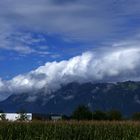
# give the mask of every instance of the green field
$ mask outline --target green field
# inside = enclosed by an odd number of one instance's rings
[[[140,140],[140,122],[91,122],[93,121],[85,122],[77,122],[73,121],[67,122],[62,121],[64,122],[31,122],[27,123],[16,122],[12,123],[8,122],[1,122],[0,125],[0,140]]]

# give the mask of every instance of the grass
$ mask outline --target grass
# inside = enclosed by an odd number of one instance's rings
[[[0,140],[140,140],[140,122],[132,122],[128,121],[120,122],[103,122],[84,121],[80,122],[72,121],[67,122],[65,121],[61,121],[59,122],[27,122],[0,122]]]

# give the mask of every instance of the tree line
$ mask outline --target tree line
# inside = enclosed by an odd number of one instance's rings
[[[130,118],[125,118],[120,111],[116,110],[104,111],[99,110],[93,111],[90,110],[89,107],[88,107],[84,105],[79,105],[72,113],[70,116],[65,115],[61,115],[63,120],[79,120],[77,121],[86,120],[96,120],[98,121],[105,120],[103,121],[107,120],[111,121],[116,120],[116,121],[127,120],[131,120],[140,121],[140,112],[137,112],[133,114]],[[40,114],[36,113],[35,115],[33,112],[33,120],[41,120],[43,121],[52,119],[49,117],[52,115],[48,114]],[[19,119],[18,117],[17,121],[26,121],[27,119],[27,115],[25,110],[23,110],[17,112],[19,115]],[[5,121],[6,121],[6,113],[5,113],[2,111],[0,111],[0,120]]]
[[[112,110],[108,111],[104,112],[106,111],[97,110],[92,112],[93,111],[90,111],[89,107],[82,105],[81,105],[77,107],[72,114],[71,118],[75,119],[76,120],[111,120],[109,121],[116,120],[118,121],[123,120],[134,120],[138,121],[139,120],[140,122],[140,112],[137,112],[133,114],[130,118],[125,118],[119,110]]]

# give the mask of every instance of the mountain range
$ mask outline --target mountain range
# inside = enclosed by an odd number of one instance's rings
[[[110,110],[115,109],[120,111],[126,116],[132,115],[135,112],[140,112],[140,82],[139,82],[125,81],[127,82],[109,83],[83,83],[85,84],[73,83],[75,82],[65,85],[64,85],[58,90],[47,95],[43,89],[39,91],[35,95],[37,96],[34,96],[30,93],[17,94],[13,94],[10,96],[5,100],[0,102],[0,109],[5,111],[3,112],[16,112],[21,109],[23,109],[27,111],[27,112],[40,113],[47,113],[64,114],[68,115],[72,113],[77,106],[81,105],[85,105],[89,107],[92,111],[97,110],[107,111]]]

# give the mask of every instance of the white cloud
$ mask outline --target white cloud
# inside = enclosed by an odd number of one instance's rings
[[[0,78],[0,100],[3,100],[7,98],[11,93],[7,93],[10,91],[7,89],[6,90],[6,86],[4,81]],[[4,91],[9,91],[5,93]]]
[[[125,35],[130,36],[128,35],[136,34],[140,32],[139,26],[140,8],[140,0],[133,0],[133,2],[130,0],[124,1],[126,0],[108,0],[104,1],[100,0],[87,0],[89,1],[81,0],[38,0],[23,0],[25,1],[17,0],[5,0],[0,2],[0,49],[5,49],[11,51],[15,51],[19,53],[26,54],[37,53],[44,56],[44,55],[48,54],[47,50],[42,50],[46,47],[39,46],[31,47],[33,43],[37,43],[44,40],[43,36],[36,38],[32,37],[30,33],[34,33],[54,34],[62,36],[66,40],[76,40],[90,43],[94,44],[94,41],[100,42],[100,43],[112,40],[113,39],[125,38]],[[30,31],[24,34],[23,31]]]
[[[72,0],[74,1],[66,0],[68,1],[60,0],[39,0],[41,1],[35,0],[23,0],[25,1],[17,0],[6,0],[4,1],[0,1],[0,23],[9,26],[8,28],[16,29],[21,28],[25,28],[31,31],[37,31],[47,33],[55,33],[63,36],[64,37],[68,37],[72,39],[81,40],[92,41],[97,39],[101,40],[101,38],[113,37],[120,32],[128,32],[129,27],[125,26],[133,19],[137,19],[135,22],[139,19],[140,7],[140,0],[133,0],[133,2],[130,0],[125,1],[121,0],[116,1],[112,0],[108,0],[104,1],[100,0],[90,0],[86,1],[82,0]],[[133,32],[137,32],[138,28],[131,25],[131,30],[133,27]]]
[[[22,32],[16,32],[15,30],[9,31],[9,30],[7,31],[3,31],[0,35],[0,40],[1,44],[0,45],[0,49],[11,51],[18,52],[20,54],[25,54],[23,55],[34,53],[42,55],[48,54],[47,50],[43,51],[41,50],[37,50],[37,48],[40,49],[40,47],[39,43],[42,42],[46,42],[45,38],[42,36],[33,37],[31,33],[25,32],[26,33]],[[35,47],[30,47],[33,46],[38,45]]]
[[[0,81],[0,89],[3,87],[3,83],[1,78]]]
[[[29,33],[20,32],[19,29],[24,29],[31,32],[39,32],[51,34],[53,33],[61,35],[65,38],[83,41],[94,42],[94,40],[104,41],[104,39],[121,38],[126,34],[128,38],[130,33],[140,33],[139,26],[137,26],[140,15],[140,0],[116,0],[118,1],[108,0],[104,1],[100,0],[91,0],[87,1],[83,0],[45,0],[11,0],[0,1],[0,49],[4,49],[24,54],[37,53],[43,56],[50,53],[42,49],[46,48],[41,46],[42,51],[38,51],[35,47],[29,47],[33,44],[44,40],[43,36],[35,38]],[[87,52],[73,58],[59,62],[47,63],[35,70],[23,75],[19,75],[8,81],[2,81],[0,78],[0,99],[3,99],[13,93],[19,93],[31,91],[33,93],[41,88],[45,88],[47,94],[51,92],[49,91],[58,89],[62,84],[66,84],[74,81],[79,82],[86,82],[90,81],[95,82],[117,81],[130,80],[140,80],[139,74],[140,64],[139,65],[140,57],[139,40],[133,40],[116,43],[112,46],[107,47],[111,49],[104,49],[104,51]],[[57,57],[56,55],[51,57]],[[133,23],[129,21],[134,21]]]
[[[34,102],[37,98],[37,96],[29,96],[26,100],[26,102]]]
[[[28,92],[31,94],[36,94],[38,90],[43,89],[45,90],[45,94],[49,94],[53,91],[57,90],[58,89],[63,85],[73,82],[85,83],[86,82],[111,82],[131,80],[140,80],[140,71],[139,73],[140,65],[140,52],[139,43],[135,41],[134,45],[128,41],[128,42],[117,43],[118,48],[114,47],[110,49],[104,49],[104,51],[95,52],[89,51],[91,52],[86,52],[79,56],[74,57],[68,60],[66,60],[58,62],[47,62],[45,65],[38,68],[28,73],[23,75],[19,75],[8,81],[0,81],[0,94],[5,93],[16,94],[21,93]],[[127,47],[123,44],[128,44],[129,47]],[[125,47],[122,46],[124,45]]]

